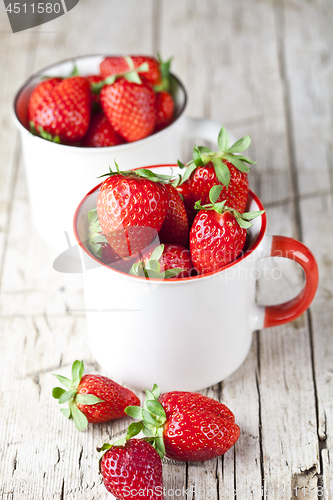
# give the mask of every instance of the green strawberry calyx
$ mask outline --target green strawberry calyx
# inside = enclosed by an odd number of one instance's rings
[[[186,168],[181,183],[185,182],[196,168],[205,166],[209,163],[212,162],[217,177],[221,184],[228,188],[230,180],[230,172],[227,166],[223,161],[224,160],[229,162],[241,172],[246,173],[250,171],[248,164],[255,164],[256,162],[245,156],[237,153],[242,153],[250,146],[251,140],[248,135],[238,140],[232,145],[230,145],[230,139],[229,135],[223,126],[220,131],[218,137],[218,152],[214,152],[204,146],[194,146],[193,155],[193,159],[185,165],[178,160],[178,166],[181,168]]]
[[[96,256],[100,258],[102,257],[102,244],[107,243],[108,242],[102,231],[98,217],[97,208],[89,210],[88,215],[89,226],[88,229],[88,246],[91,252]]]
[[[84,368],[83,361],[76,360],[72,366],[72,380],[69,379],[61,375],[54,374],[55,377],[65,386],[67,390],[60,387],[55,387],[52,392],[52,396],[56,399],[58,399],[60,404],[68,403],[68,408],[61,408],[61,411],[66,418],[72,418],[78,430],[82,431],[87,427],[88,423],[87,417],[80,411],[76,404],[89,405],[93,405],[102,403],[105,401],[92,394],[78,394],[77,389],[83,376]]]
[[[170,182],[173,178],[173,176],[169,175],[162,174],[158,174],[148,169],[144,168],[136,169],[137,170],[120,171],[119,167],[115,159],[114,161],[116,167],[116,171],[112,171],[111,167],[109,165],[109,172],[98,177],[100,178],[105,177],[111,177],[119,174],[125,177],[128,176],[135,176],[145,178],[154,182],[160,182],[166,184]]]
[[[54,136],[48,132],[46,132],[41,125],[39,125],[37,130],[36,127],[33,121],[29,121],[30,131],[33,135],[41,137],[51,142],[60,143],[60,138],[58,135]]]
[[[127,81],[141,85],[142,81],[138,73],[144,73],[149,71],[149,66],[147,62],[145,62],[139,66],[140,67],[135,68],[133,60],[129,55],[124,57],[127,63],[129,68],[127,71],[118,73],[107,77],[103,80],[95,83],[91,83],[91,89],[94,94],[99,94],[102,88],[106,85],[112,85],[117,79],[122,78],[126,79]]]
[[[175,278],[178,274],[185,270],[184,269],[176,268],[169,269],[161,273],[161,266],[159,260],[162,256],[164,251],[164,244],[161,244],[154,249],[149,259],[145,263],[143,259],[139,262],[133,264],[129,272],[132,275],[137,276],[144,277],[148,279],[154,278],[165,279]]]
[[[237,222],[242,229],[247,229],[253,226],[253,225],[250,221],[257,217],[261,215],[265,212],[265,210],[240,213],[235,209],[226,206],[226,200],[221,202],[217,202],[222,190],[223,189],[221,185],[215,185],[210,189],[209,196],[211,203],[205,205],[201,205],[201,200],[196,201],[194,207],[198,210],[214,210],[220,214],[228,212],[234,216]]]
[[[157,54],[158,59],[160,68],[161,75],[162,79],[160,84],[154,86],[153,88],[156,93],[164,91],[169,91],[170,87],[170,69],[171,63],[173,58],[172,57],[167,60],[168,61],[163,61],[160,55],[161,54]]]

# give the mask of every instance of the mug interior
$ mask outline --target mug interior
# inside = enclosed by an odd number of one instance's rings
[[[27,109],[30,96],[37,84],[41,82],[44,76],[53,77],[68,77],[75,64],[78,69],[80,75],[85,76],[95,74],[99,74],[99,66],[102,61],[108,55],[96,55],[92,56],[83,56],[69,59],[43,69],[29,78],[19,90],[16,95],[14,102],[14,116],[18,124],[24,127],[28,131]],[[185,109],[187,100],[186,92],[184,86],[176,76],[171,73],[170,92],[173,97],[175,105],[175,111],[173,120],[169,127],[181,116]],[[151,135],[162,133],[164,129]],[[60,145],[73,148],[74,146]],[[114,148],[120,146],[111,146]],[[141,141],[147,138],[139,140]]]
[[[74,235],[78,243],[86,254],[100,264],[104,266],[111,271],[123,274],[133,279],[146,280],[146,278],[139,277],[130,275],[109,267],[92,254],[88,247],[88,212],[96,207],[99,190],[102,183],[100,183],[87,194],[80,203],[75,212],[73,222]],[[204,279],[211,275],[222,272],[236,264],[241,260],[249,256],[257,247],[260,243],[265,233],[267,225],[267,220],[266,213],[265,213],[251,221],[253,225],[248,231],[248,235],[246,245],[246,249],[239,258],[217,271],[203,275],[196,276],[167,281],[173,283],[197,279]],[[157,165],[155,166],[144,167],[162,174],[175,175],[181,172],[177,165]],[[258,211],[265,210],[259,198],[250,190],[249,193],[246,211]],[[154,278],[152,279],[155,281],[164,281]]]

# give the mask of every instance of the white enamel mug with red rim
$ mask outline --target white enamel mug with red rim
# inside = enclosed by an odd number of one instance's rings
[[[96,55],[73,58],[45,68],[28,79],[16,95],[13,108],[13,117],[21,135],[27,183],[33,221],[40,236],[52,248],[62,251],[68,248],[67,235],[73,245],[75,241],[72,230],[72,220],[73,214],[82,197],[97,181],[98,177],[108,172],[109,166],[114,167],[115,159],[122,171],[146,165],[174,162],[181,158],[182,150],[182,142],[184,138],[196,138],[216,142],[221,125],[211,120],[198,119],[186,117],[184,113],[186,108],[187,100],[186,92],[181,82],[173,74],[171,80],[171,91],[175,101],[175,116],[173,122],[166,128],[142,140],[117,146],[101,148],[86,148],[57,144],[33,135],[27,130],[27,104],[32,91],[44,75],[67,77],[71,72],[75,63],[82,76],[99,73],[99,65],[106,55]]]
[[[88,211],[96,207],[99,184],[79,204],[74,217],[74,234],[81,248],[83,265],[88,269],[84,274],[84,288],[89,342],[97,362],[116,380],[136,389],[149,388],[156,382],[164,391],[173,390],[195,391],[215,384],[232,374],[244,361],[250,349],[253,331],[285,323],[294,320],[308,308],[316,292],[318,281],[318,271],[316,262],[310,251],[301,243],[291,238],[266,235],[266,213],[255,219],[249,233],[249,246],[240,258],[217,272],[195,277],[172,280],[147,279],[133,276],[114,270],[98,261],[87,248],[88,235],[87,231]],[[263,307],[256,304],[255,297],[258,259],[275,256],[284,257],[297,261],[305,272],[305,284],[299,295],[290,301],[274,306]],[[247,210],[263,210],[262,204],[256,195],[250,191]],[[177,165],[161,165],[151,169],[164,173],[177,172]]]

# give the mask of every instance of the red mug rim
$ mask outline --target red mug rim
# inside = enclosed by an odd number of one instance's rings
[[[201,279],[203,279],[223,272],[242,261],[254,252],[262,240],[267,228],[267,217],[265,211],[261,216],[261,228],[254,244],[242,254],[239,258],[220,269],[206,274],[176,279],[168,279],[166,280],[158,278],[150,278],[149,281],[171,283],[177,283]],[[147,281],[147,278],[143,277],[135,276],[129,274],[110,267],[102,262],[89,251],[82,242],[78,234],[77,225],[78,217],[82,206],[86,199],[98,189],[103,182],[103,181],[89,191],[80,202],[74,214],[73,221],[73,230],[77,242],[83,251],[90,257],[103,266],[112,271],[133,279]],[[249,190],[249,196],[257,203],[259,210],[264,210],[263,204],[256,194]],[[153,165],[142,167],[140,168],[147,168],[151,169],[154,168],[169,167],[178,168],[178,165],[174,164],[161,164],[159,165]]]
[[[101,148],[104,151],[117,149],[118,150],[133,146],[137,143],[147,142],[155,137],[167,132],[183,115],[188,101],[186,89],[180,79],[172,73],[170,74],[184,92],[184,103],[180,108],[178,114],[168,126],[154,133],[149,136],[139,140],[122,144],[102,148],[86,147],[63,144],[59,144],[48,140],[47,143],[58,149],[61,147],[71,151],[82,150],[86,153],[91,153],[96,154],[96,150],[100,152]],[[17,103],[20,96],[29,83],[42,74],[47,74],[47,71],[59,65],[71,62],[74,64],[77,60],[98,57],[106,57],[110,54],[92,54],[90,55],[86,55],[69,58],[47,66],[30,76],[19,88],[15,95],[12,109],[13,117],[17,127],[23,131],[32,134],[24,125],[19,118],[17,111]],[[45,142],[45,140],[37,135],[35,135],[36,140],[41,140]]]

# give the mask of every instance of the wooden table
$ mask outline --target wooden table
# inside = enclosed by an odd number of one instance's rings
[[[99,478],[97,446],[120,435],[129,422],[125,419],[104,425],[91,426],[81,434],[61,414],[50,393],[55,382],[53,372],[68,376],[73,359],[84,359],[87,371],[98,371],[87,344],[81,276],[60,274],[52,270],[52,259],[46,246],[39,238],[31,222],[19,136],[11,120],[10,109],[15,91],[31,73],[47,65],[72,56],[96,53],[161,53],[165,58],[174,55],[173,70],[185,83],[189,96],[188,115],[210,117],[224,124],[238,138],[250,133],[252,140],[249,155],[258,161],[250,175],[252,187],[262,200],[267,211],[269,233],[297,237],[313,250],[320,269],[320,286],[310,310],[293,323],[255,333],[250,354],[241,368],[226,380],[204,392],[225,402],[234,412],[242,433],[235,447],[218,459],[196,464],[164,462],[166,498],[211,499],[333,499],[333,459],[331,455],[333,432],[333,351],[332,336],[333,314],[332,252],[333,76],[332,41],[333,3],[328,0],[167,0],[81,0],[78,6],[64,16],[40,27],[12,35],[2,1],[0,7],[1,106],[0,113],[0,277],[1,281],[0,448],[0,499],[48,500],[101,499],[110,498]],[[280,302],[295,295],[302,285],[302,277],[296,267],[277,262],[284,274],[280,280],[259,280],[258,297],[263,302]]]

